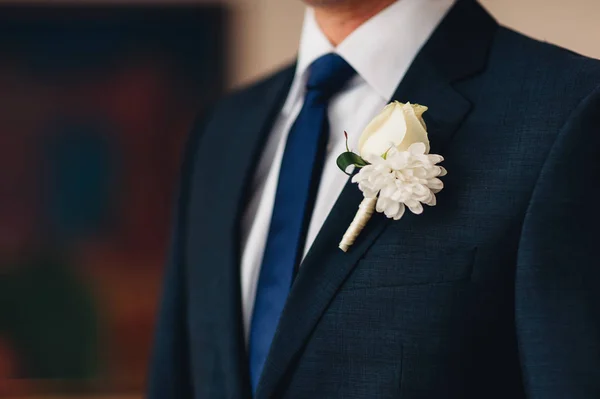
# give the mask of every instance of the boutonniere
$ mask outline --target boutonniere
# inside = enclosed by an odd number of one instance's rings
[[[413,214],[422,214],[424,204],[430,206],[436,205],[435,194],[442,190],[443,184],[439,177],[446,175],[446,170],[438,164],[444,160],[442,156],[429,153],[430,148],[426,125],[422,116],[429,108],[415,104],[394,102],[387,105],[380,114],[373,119],[360,136],[358,146],[358,155],[348,148],[348,137],[346,133],[346,151],[337,158],[337,165],[348,175],[347,168],[352,165],[361,170],[351,178],[353,183],[357,183],[364,196],[354,219],[341,240],[339,248],[346,252],[355,241],[375,211],[382,213],[390,219],[399,220],[404,214],[407,207]]]

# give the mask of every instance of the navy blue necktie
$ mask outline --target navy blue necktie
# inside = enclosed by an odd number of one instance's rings
[[[328,54],[318,59],[311,65],[304,104],[288,135],[279,175],[275,201],[259,279],[250,331],[249,346],[249,357],[252,388],[255,393],[277,326],[278,322],[291,286],[294,272],[300,261],[304,250],[306,233],[311,216],[324,160],[329,130],[327,114],[328,102],[348,81],[355,73],[352,67],[336,54]],[[340,135],[344,132],[333,132]]]

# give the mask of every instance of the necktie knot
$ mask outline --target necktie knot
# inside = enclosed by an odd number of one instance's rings
[[[306,87],[308,92],[314,92],[321,98],[327,100],[337,93],[354,75],[355,71],[343,58],[336,54],[330,53],[319,58],[312,63],[310,67],[310,72]]]

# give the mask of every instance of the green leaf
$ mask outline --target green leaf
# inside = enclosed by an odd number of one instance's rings
[[[358,155],[352,152],[344,152],[338,157],[336,162],[338,166],[342,171],[348,175],[352,174],[345,172],[349,165],[353,165],[360,168],[365,166],[369,164]]]

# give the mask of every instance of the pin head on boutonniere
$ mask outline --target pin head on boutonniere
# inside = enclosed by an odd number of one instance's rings
[[[422,116],[429,108],[416,104],[393,102],[386,106],[382,112],[372,120],[362,133],[358,145],[358,154],[353,152],[346,146],[347,151],[340,155],[337,160],[338,165],[346,174],[351,165],[360,169],[352,178],[352,183],[357,183],[364,196],[354,219],[341,240],[339,246],[345,253],[350,248],[375,211],[382,213],[390,219],[399,220],[404,214],[407,207],[413,214],[422,214],[424,204],[430,206],[436,205],[436,194],[444,187],[439,177],[446,175],[446,170],[437,164],[443,161],[443,156],[428,153],[430,149],[427,128]]]

